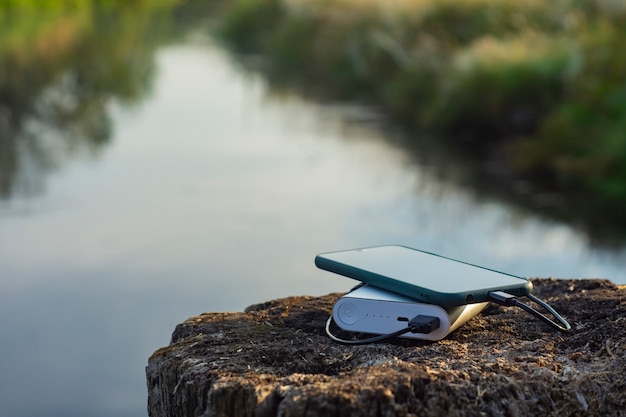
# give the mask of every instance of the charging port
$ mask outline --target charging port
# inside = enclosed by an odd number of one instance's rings
[[[397,321],[405,322],[409,322],[409,321],[408,317],[397,317]]]

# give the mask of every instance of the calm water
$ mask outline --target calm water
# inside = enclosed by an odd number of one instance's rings
[[[55,157],[44,167],[29,149],[20,151],[21,165],[10,192],[0,203],[0,328],[3,349],[0,358],[0,415],[5,416],[146,416],[145,366],[152,351],[167,344],[175,324],[204,311],[233,311],[269,299],[301,294],[318,295],[350,289],[353,281],[316,270],[312,260],[317,252],[396,242],[525,276],[604,277],[626,284],[626,250],[598,251],[590,248],[586,237],[564,224],[551,223],[460,186],[440,169],[387,144],[379,130],[348,121],[355,109],[316,105],[292,95],[271,92],[261,77],[242,70],[206,37],[196,34],[156,50],[152,89],[131,106],[109,98],[104,105],[110,130],[108,139],[90,147],[70,146],[58,140],[59,132],[37,131],[43,145]]]

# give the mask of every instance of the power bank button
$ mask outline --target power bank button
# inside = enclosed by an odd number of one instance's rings
[[[338,311],[338,318],[342,323],[347,325],[351,325],[357,322],[358,318],[358,310],[357,306],[353,303],[349,302],[345,302],[340,305]]]

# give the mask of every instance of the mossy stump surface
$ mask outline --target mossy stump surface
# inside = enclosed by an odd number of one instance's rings
[[[151,356],[147,367],[148,409],[150,417],[216,416],[491,416],[553,415],[557,416],[626,415],[626,289],[605,280],[570,280],[536,279],[534,293],[547,301],[571,322],[573,329],[568,334],[558,332],[516,308],[491,307],[440,342],[426,342],[401,339],[388,343],[360,346],[345,346],[333,342],[325,335],[324,325],[338,294],[316,297],[292,297],[250,306],[245,312],[204,314],[189,319],[175,328],[170,346],[159,349]]]

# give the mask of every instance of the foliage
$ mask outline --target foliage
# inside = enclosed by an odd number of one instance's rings
[[[621,52],[626,33],[623,28],[610,25],[603,25],[581,39],[582,54],[585,58],[584,64],[574,77],[566,84],[562,100],[545,119],[537,132],[517,147],[518,154],[515,162],[524,170],[552,175],[556,181],[564,187],[581,191],[592,190],[600,203],[604,212],[616,210],[623,211],[626,200],[626,56]]]
[[[325,88],[337,97],[355,98],[379,104],[393,116],[418,128],[454,139],[461,132],[471,132],[476,147],[508,149],[507,161],[512,171],[549,181],[561,190],[584,196],[597,196],[600,210],[609,210],[626,223],[626,143],[626,55],[622,52],[626,34],[626,3],[607,0],[399,0],[392,2],[381,0],[232,0],[227,7],[222,30],[223,36],[236,47],[270,57],[272,74]]]
[[[24,1],[10,0],[0,3],[0,197],[10,195],[22,171],[25,159],[32,164],[31,170],[46,171],[54,167],[61,154],[79,149],[95,150],[109,139],[111,128],[108,116],[108,105],[112,98],[121,103],[132,104],[145,95],[149,89],[154,69],[152,58],[154,51],[164,34],[164,12],[170,12],[174,0],[146,1],[75,1],[59,2],[38,0]]]

